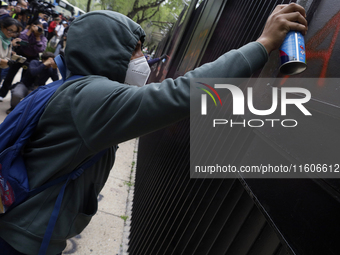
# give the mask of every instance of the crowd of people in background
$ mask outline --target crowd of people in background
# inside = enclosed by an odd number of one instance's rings
[[[70,24],[74,19],[73,17],[65,17],[61,14],[56,17],[52,17],[44,13],[39,13],[39,17],[36,17],[33,21],[28,18],[27,11],[29,4],[26,0],[18,0],[15,2],[10,2],[0,1],[0,37],[2,44],[0,47],[0,84],[2,84],[0,91],[0,101],[1,103],[11,89],[11,106],[6,112],[8,115],[20,101],[24,97],[39,86],[44,85],[50,77],[53,80],[58,79],[57,70],[57,66],[52,64],[54,57],[60,54],[63,55],[66,44],[68,28]],[[158,58],[152,58],[153,49],[150,54],[145,54],[149,67],[161,61],[165,61],[167,57],[165,54]],[[21,81],[13,84],[14,78],[22,68]]]
[[[71,17],[65,17],[61,14],[56,17],[52,17],[44,13],[39,13],[39,17],[28,17],[27,10],[29,6],[28,2],[24,0],[19,0],[15,2],[10,2],[0,1],[0,38],[2,43],[0,47],[0,81],[2,85],[0,89],[0,101],[1,103],[11,89],[11,106],[6,112],[8,115],[20,101],[24,97],[39,86],[45,85],[49,77],[54,81],[59,79],[57,68],[53,60],[56,55],[62,54],[66,44],[67,33],[69,24],[74,19]],[[20,69],[22,70],[20,82],[12,84],[14,79]]]

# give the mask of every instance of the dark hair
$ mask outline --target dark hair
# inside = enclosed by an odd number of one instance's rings
[[[5,18],[0,21],[1,27],[2,28],[7,28],[13,25],[17,26],[18,30],[18,33],[21,27],[22,29],[22,27],[21,23],[17,20],[10,17],[7,17]]]
[[[34,20],[33,21],[30,25],[38,25],[42,24],[42,23],[39,18],[39,17]]]
[[[43,61],[48,59],[49,58],[53,58],[54,60],[55,56],[52,52],[44,52],[41,56],[41,58]]]

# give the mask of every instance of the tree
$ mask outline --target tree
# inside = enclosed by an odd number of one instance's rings
[[[91,0],[88,0],[87,3],[87,5],[86,12],[90,12],[91,8]]]
[[[134,2],[132,10],[128,13],[127,14],[128,17],[132,19],[137,15],[137,19],[136,22],[140,24],[146,20],[150,20],[159,10],[160,6],[166,0],[156,0],[145,3],[144,4],[139,1],[141,0],[134,0]]]
[[[104,10],[112,10],[123,14],[134,20],[136,22],[141,25],[144,30],[147,31],[149,36],[146,37],[145,45],[151,46],[155,45],[160,41],[161,37],[165,35],[171,28],[176,21],[178,16],[190,0],[99,0],[96,6]],[[91,5],[91,0],[87,0],[88,6]]]

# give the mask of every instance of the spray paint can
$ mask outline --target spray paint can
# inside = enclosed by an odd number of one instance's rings
[[[295,31],[289,31],[283,43],[280,48],[280,57],[281,61],[280,72],[287,75],[291,75],[298,74],[302,72],[307,69],[306,59],[306,55],[305,44],[303,35],[299,32]]]

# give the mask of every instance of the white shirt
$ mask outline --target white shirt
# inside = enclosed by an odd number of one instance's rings
[[[60,24],[56,26],[55,31],[57,32],[57,36],[60,37],[63,35],[64,30],[64,26]]]

